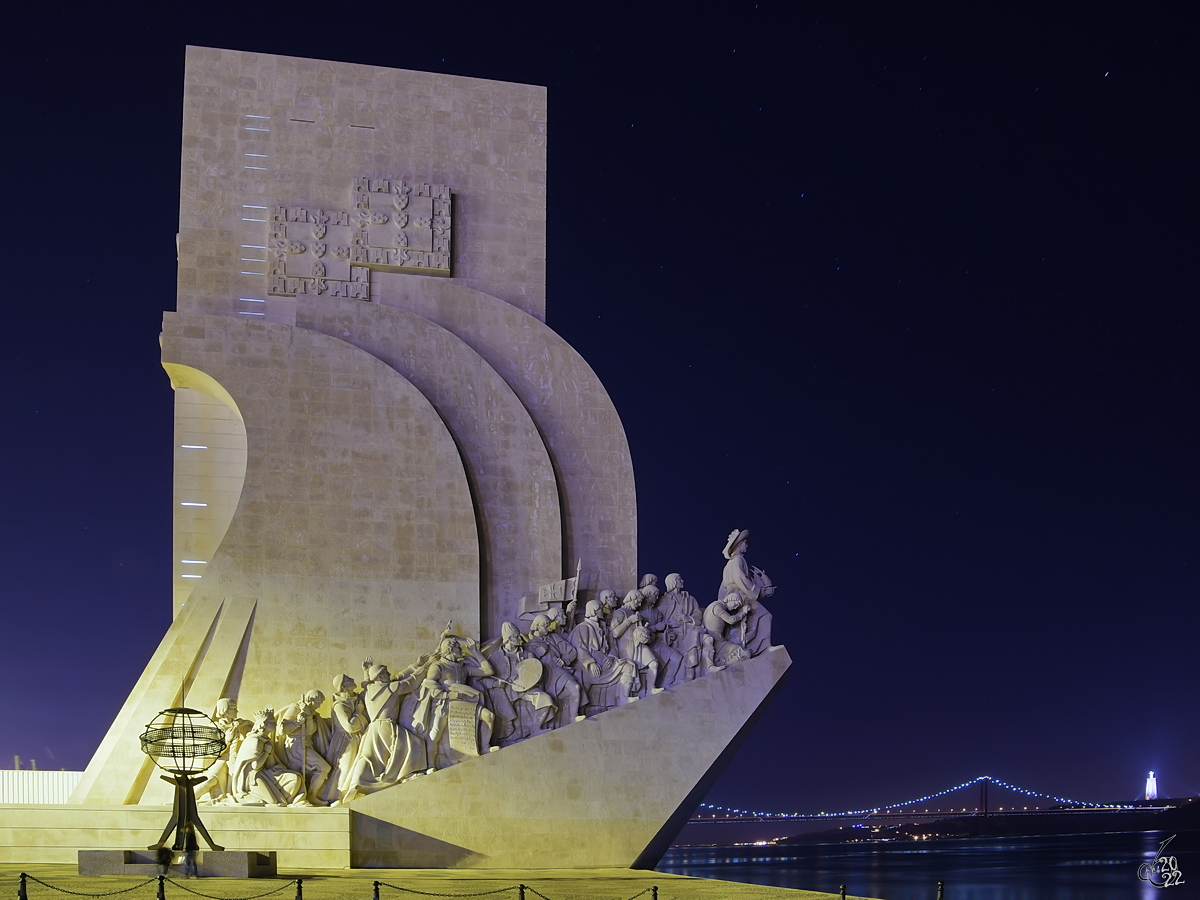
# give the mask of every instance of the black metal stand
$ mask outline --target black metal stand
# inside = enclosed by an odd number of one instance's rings
[[[215,844],[199,817],[195,797],[194,788],[208,780],[204,777],[190,778],[186,775],[175,775],[171,777],[160,775],[161,779],[175,786],[174,806],[172,816],[157,843],[147,849],[156,850],[164,846],[173,830],[177,833],[171,849],[188,853],[198,852],[199,848],[196,833],[201,834],[212,851],[223,851],[224,848]]]

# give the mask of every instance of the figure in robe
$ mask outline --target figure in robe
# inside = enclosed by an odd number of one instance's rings
[[[231,767],[230,780],[230,797],[235,804],[250,806],[279,805],[308,805],[305,796],[305,780],[300,773],[288,770],[278,759],[275,748],[276,726],[274,711],[269,708],[255,714],[253,724],[243,740]]]
[[[679,680],[678,674],[683,662],[683,652],[675,647],[668,633],[669,623],[660,607],[661,591],[657,585],[657,576],[645,575],[642,580],[654,579],[651,583],[646,583],[639,589],[643,599],[639,612],[642,622],[651,632],[650,649],[657,659],[657,684],[653,687],[665,687]]]
[[[772,615],[759,603],[760,598],[772,596],[776,586],[761,569],[747,565],[745,555],[749,548],[749,530],[735,530],[730,535],[722,553],[728,561],[724,567],[721,586],[718,593],[718,601],[731,592],[737,592],[749,610],[741,644],[750,656],[755,656],[771,647],[771,631]]]
[[[348,774],[343,780],[342,798],[335,805],[348,804],[361,793],[370,793],[395,784],[410,776],[431,771],[428,751],[424,737],[409,728],[409,722],[404,714],[404,702],[420,686],[430,658],[423,656],[394,677],[384,665],[375,665],[369,657],[363,664],[365,676],[361,698],[368,722],[359,739],[357,754]]]
[[[635,646],[634,629],[645,622],[640,613],[644,597],[640,590],[635,589],[627,593],[620,608],[616,609],[609,620],[609,630],[613,643],[614,655],[621,659],[632,660]]]
[[[496,715],[491,742],[502,747],[520,741],[546,730],[557,708],[554,699],[548,692],[538,689],[545,671],[539,661],[522,667],[524,661],[533,657],[526,650],[524,637],[513,622],[503,622],[501,628],[501,643],[486,657],[494,671],[493,675],[478,679],[478,684],[484,689],[487,705]],[[532,678],[528,673],[536,670],[539,677],[531,683],[525,683]]]
[[[335,677],[330,716],[331,733],[326,753],[331,769],[322,798],[325,802],[332,803],[339,799],[350,787],[350,778],[358,752],[362,735],[369,721],[365,707],[355,681],[351,676],[344,674]]]
[[[216,703],[212,717],[213,722],[223,733],[227,748],[205,771],[209,779],[194,790],[197,801],[204,797],[206,802],[219,803],[230,794],[230,761],[235,760],[242,742],[252,726],[250,721],[239,718],[236,702],[229,698],[222,698]]]
[[[289,770],[302,773],[306,780],[305,799],[309,805],[325,805],[320,796],[331,771],[331,765],[325,758],[331,731],[329,721],[319,715],[317,711],[325,698],[321,691],[313,690],[305,693],[298,703],[290,704],[279,714],[277,730],[277,755],[283,765]]]
[[[663,617],[665,643],[679,653],[680,657],[677,661],[673,658],[664,660],[665,669],[661,684],[666,687],[694,678],[708,670],[705,661],[712,662],[713,644],[703,625],[703,612],[694,597],[684,589],[684,580],[677,572],[666,576],[664,584],[668,591],[662,596],[657,608]]]
[[[584,620],[572,631],[571,640],[577,651],[578,678],[584,688],[586,700],[586,714],[591,715],[628,702],[637,688],[637,669],[631,661],[619,659],[614,655],[608,630],[601,620],[601,605],[599,600],[591,600],[586,603]]]
[[[556,708],[555,714],[548,723],[548,727],[555,728],[572,723],[578,715],[582,690],[579,682],[574,675],[574,668],[579,653],[566,637],[559,632],[557,621],[545,615],[538,615],[532,621],[526,647],[527,653],[541,661],[545,670],[543,681],[546,691],[554,697]]]
[[[428,667],[419,690],[419,701],[414,716],[413,729],[427,736],[432,766],[440,769],[481,753],[489,744],[495,716],[482,702],[482,692],[469,685],[469,679],[494,675],[493,667],[479,652],[473,640],[450,633],[449,627]]]

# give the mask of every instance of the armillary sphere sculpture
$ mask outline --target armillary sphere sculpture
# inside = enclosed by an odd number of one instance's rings
[[[161,711],[140,736],[141,749],[160,767],[172,775],[159,777],[175,786],[174,805],[172,816],[159,841],[148,849],[156,850],[164,846],[173,829],[177,832],[172,850],[194,852],[199,849],[196,833],[200,833],[213,851],[225,849],[215,844],[198,816],[194,788],[206,780],[202,777],[193,777],[213,763],[227,747],[224,734],[204,713],[184,706]]]

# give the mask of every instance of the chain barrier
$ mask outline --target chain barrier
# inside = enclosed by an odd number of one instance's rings
[[[522,884],[486,891],[472,893],[454,894],[428,892],[402,887],[384,882],[374,882],[374,895],[373,900],[379,900],[379,887],[386,887],[422,896],[445,898],[464,898],[488,896],[514,891],[518,891],[518,900],[526,900],[526,893],[531,894],[543,900],[552,900],[531,886]],[[651,894],[651,900],[658,900],[658,886],[656,885],[644,889],[627,900],[635,900],[647,894]]]
[[[656,885],[644,889],[627,900],[636,900],[646,894],[651,894],[651,900],[658,900],[658,886]],[[524,900],[524,891],[528,891],[542,900],[551,900],[545,895],[541,893],[531,886],[521,885],[523,891],[521,897]]]
[[[18,900],[27,900],[27,893],[26,880],[31,881],[59,892],[76,896],[95,897],[101,897],[110,896],[132,892],[156,881],[153,877],[141,883],[128,888],[99,893],[93,893],[74,891],[52,885],[22,871],[20,875],[20,885],[18,889]]]
[[[203,897],[207,900],[255,900],[278,893],[294,885],[298,885],[300,880],[295,879],[286,883],[275,889],[259,894],[243,897],[236,898],[222,897],[206,894],[191,888],[172,879],[168,878],[165,880],[172,885],[197,896]]]
[[[378,890],[380,886],[423,896],[436,897],[477,897],[493,895],[515,890],[522,893],[527,887],[523,885],[517,885],[486,891],[472,893],[456,894],[426,892],[394,885],[386,882],[374,882],[375,890],[375,900],[378,900]]]
[[[150,878],[134,886],[113,891],[97,893],[74,891],[56,886],[24,873],[20,873],[20,882],[16,900],[28,900],[27,880],[59,892],[75,896],[97,898],[129,893],[157,882],[156,900],[165,900],[165,887],[167,883],[188,893],[209,900],[258,900],[281,892],[295,885],[296,890],[295,900],[303,900],[303,879],[293,879],[269,891],[244,897],[225,897],[201,892],[163,875]],[[426,897],[447,898],[472,898],[490,896],[516,891],[520,900],[526,900],[526,892],[544,900],[552,900],[533,887],[523,884],[513,885],[486,891],[454,894],[422,891],[375,880],[373,884],[373,900],[380,900],[380,887],[386,887],[394,890]],[[647,894],[651,894],[651,900],[659,900],[658,889],[657,885],[644,889],[627,900],[637,900]]]
[[[203,893],[162,875],[149,878],[145,881],[131,887],[113,891],[97,893],[74,891],[53,885],[26,873],[20,873],[20,882],[17,895],[18,900],[28,900],[27,881],[31,881],[55,891],[75,896],[86,897],[105,897],[128,893],[139,889],[157,881],[157,900],[165,900],[165,883],[169,883],[173,886],[194,895],[211,900],[256,900],[279,893],[295,885],[296,889],[296,900],[302,900],[302,879],[295,879],[287,882],[272,890],[246,897],[224,897]]]

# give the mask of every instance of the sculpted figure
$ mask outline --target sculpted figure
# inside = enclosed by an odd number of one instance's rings
[[[663,623],[665,617],[657,607],[662,594],[656,584],[648,584],[639,589],[643,599],[640,607],[641,617],[646,623],[657,630],[659,625]]]
[[[609,621],[609,628],[614,644],[615,655],[620,659],[633,660],[635,643],[634,628],[644,623],[640,612],[644,597],[640,590],[631,590],[626,594],[621,607],[614,611]]]
[[[730,626],[740,626],[742,622],[750,612],[750,608],[744,604],[740,595],[735,592],[731,592],[721,599],[713,601],[705,610],[704,619],[705,628],[714,641],[723,642],[730,639],[728,633]]]
[[[751,655],[743,652],[745,633],[745,624],[752,610],[736,592],[731,592],[723,598],[712,602],[706,609],[704,615],[704,624],[715,648],[714,659],[716,664],[708,664],[708,671],[716,671],[728,664]]]
[[[602,608],[599,599],[586,603],[584,620],[572,630],[571,640],[578,653],[579,679],[585,690],[588,715],[628,702],[635,692],[637,677],[636,667],[631,661],[619,659],[613,655],[609,632],[601,620]]]
[[[551,631],[556,632],[561,636],[569,632],[573,626],[568,624],[574,620],[560,608],[554,608],[546,612],[552,627]]]
[[[488,746],[495,715],[481,703],[482,693],[469,685],[468,679],[494,675],[494,671],[490,663],[480,654],[472,640],[446,632],[425,674],[419,693],[419,702],[414,715],[414,730],[427,736],[433,767],[443,768],[480,753],[482,748]]]
[[[639,589],[651,586],[657,587],[658,583],[658,579],[656,575],[647,573],[643,575],[639,583]]]
[[[543,681],[546,691],[553,696],[557,707],[555,715],[548,721],[548,727],[555,728],[573,722],[579,714],[581,687],[573,672],[578,655],[576,648],[560,633],[557,621],[545,615],[538,615],[532,621],[526,647],[527,653],[541,661],[545,670]]]
[[[289,705],[280,713],[277,729],[277,752],[280,762],[289,770],[302,773],[306,780],[305,799],[308,805],[322,805],[321,793],[331,772],[331,765],[324,757],[330,739],[330,725],[328,720],[318,715],[317,710],[325,698],[322,692],[314,690],[305,693],[299,702]]]
[[[330,719],[331,731],[326,757],[332,766],[322,799],[333,803],[351,787],[350,777],[359,748],[361,736],[368,724],[367,713],[355,681],[351,676],[343,674],[335,677]]]
[[[703,627],[703,613],[694,597],[685,590],[682,576],[677,573],[666,575],[665,584],[667,591],[658,603],[658,611],[662,614],[665,631],[665,643],[680,655],[677,662],[673,659],[664,660],[663,686],[668,687],[679,682],[694,679],[702,672],[701,665],[706,655],[711,662],[713,651],[713,640]]]
[[[635,692],[638,697],[645,696],[655,688],[658,677],[660,663],[658,658],[649,645],[655,640],[655,634],[651,628],[643,624],[639,624],[632,629],[634,639],[630,659],[637,669],[637,682],[635,686]]]
[[[536,689],[542,680],[543,667],[540,661],[526,652],[525,639],[513,622],[503,622],[501,628],[501,643],[487,658],[494,671],[493,675],[479,679],[479,684],[484,688],[488,707],[494,712],[496,719],[492,735],[496,746],[504,746],[522,740],[547,729],[556,709],[554,698],[545,691]]]
[[[722,599],[731,592],[737,592],[749,610],[744,633],[740,642],[750,656],[759,655],[771,646],[771,628],[772,616],[759,602],[760,598],[772,596],[776,587],[761,569],[747,565],[745,555],[749,548],[749,530],[734,530],[729,535],[723,554],[728,561],[724,567],[721,587],[718,593],[718,599]]]
[[[223,731],[226,743],[226,748],[221,757],[214,761],[206,771],[209,779],[194,790],[198,801],[207,795],[209,802],[218,803],[230,794],[230,768],[229,761],[235,759],[242,742],[252,726],[250,721],[239,718],[236,702],[229,698],[222,698],[216,703],[212,717],[214,724]]]
[[[276,720],[273,709],[268,708],[255,714],[252,726],[242,742],[233,763],[230,778],[230,792],[233,802],[242,805],[258,806],[269,805],[305,805],[305,780],[299,773],[287,770],[277,758],[275,747]]]
[[[599,605],[598,621],[604,623],[606,627],[610,620],[613,612],[620,606],[615,591],[608,589],[602,589],[597,598]],[[585,609],[585,619],[586,617],[586,607]]]
[[[375,665],[369,657],[363,664],[365,677],[361,699],[368,722],[359,739],[358,750],[349,772],[342,782],[345,786],[340,804],[350,803],[358,794],[372,792],[394,784],[411,775],[425,772],[430,766],[426,743],[423,737],[409,730],[403,711],[403,703],[421,683],[429,662],[429,656],[424,656],[394,677],[384,665]]]

